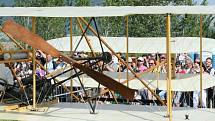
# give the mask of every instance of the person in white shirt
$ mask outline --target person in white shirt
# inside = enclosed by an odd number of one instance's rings
[[[207,59],[206,57],[205,66],[206,64],[206,68],[205,72],[206,72],[211,75],[214,76],[215,76],[215,71],[213,67],[212,66],[212,58],[208,57]],[[207,89],[208,95],[208,107],[214,107],[214,104],[213,106],[211,105],[213,100],[214,100],[213,97],[214,99],[215,89],[214,87],[209,88]]]
[[[194,108],[198,108],[199,104],[199,101],[201,93],[198,89],[197,91],[193,91],[193,106]],[[208,107],[207,106],[206,102],[208,101],[206,101],[207,97],[207,93],[205,88],[202,92],[202,103],[201,107],[204,108]],[[198,59],[196,59],[194,63],[194,73],[199,74],[200,72],[200,63]],[[202,64],[203,66],[203,73],[205,73],[206,68],[204,64]]]
[[[47,55],[47,62],[45,63],[45,67],[46,69],[49,73],[53,71],[54,71],[54,66],[53,62],[52,57],[51,55]]]
[[[7,67],[6,68],[5,64],[0,64],[0,80],[2,83],[6,83],[12,85],[13,85],[14,82],[13,77],[11,70]],[[0,91],[2,91],[6,88],[2,86],[4,85],[0,85]]]

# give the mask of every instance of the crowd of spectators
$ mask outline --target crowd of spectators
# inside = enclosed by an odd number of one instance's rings
[[[128,65],[134,72],[139,73],[143,72],[152,67],[159,64],[164,61],[166,61],[166,55],[164,54],[145,54],[140,57],[128,57]],[[176,55],[175,66],[175,73],[188,74],[200,74],[200,60],[197,56],[194,60],[185,53],[181,53],[183,54],[178,54]],[[174,92],[173,101],[173,105],[177,107],[182,106],[188,106],[192,107],[197,108],[200,106],[200,91],[187,92],[183,92],[177,91],[178,92]],[[214,107],[214,87],[212,87],[208,89],[204,89],[202,93],[202,107]],[[127,70],[125,65],[123,64],[113,55],[113,57],[112,62],[106,67],[107,71],[120,72],[126,72]],[[211,57],[208,57],[204,62],[203,60],[202,67],[203,73],[207,73],[213,76],[215,75],[215,72],[213,67],[212,66],[212,61]],[[150,92],[146,89],[142,90],[140,90],[140,96],[142,101],[155,99]],[[158,73],[167,73],[167,63],[165,63],[160,65],[156,68],[152,69],[151,72]],[[166,100],[166,92],[165,90],[161,90],[157,89],[159,90],[155,90],[162,100]],[[121,54],[117,54],[120,56],[126,61],[125,56]]]
[[[138,57],[128,57],[128,67],[134,71],[134,72],[139,73],[143,72],[152,67],[159,64],[164,61],[166,61],[166,55],[164,54],[143,54],[142,56]],[[60,59],[61,58],[53,59],[51,55],[47,55],[42,52],[43,51],[37,50],[36,53],[36,59],[38,64],[36,66],[36,75],[42,79],[48,73],[46,72],[50,73],[57,69],[59,69],[63,67],[67,64]],[[177,54],[176,56],[175,69],[175,73],[188,74],[199,74],[200,72],[200,61],[198,57],[194,60],[193,60],[185,53],[181,54]],[[192,92],[174,92],[173,101],[174,106],[191,106],[197,108],[199,105],[200,91],[196,91]],[[28,76],[32,75],[32,71],[33,67],[32,62],[18,62],[14,64],[14,69],[16,73],[17,76],[21,79],[28,77]],[[125,72],[130,71],[125,65],[120,62],[116,56],[112,55],[112,61],[104,66],[104,71],[119,72]],[[205,107],[214,107],[214,103],[210,103],[214,100],[214,89],[213,87],[208,89],[203,90],[202,101],[202,106]],[[209,74],[214,76],[215,71],[212,67],[212,60],[209,56],[203,63],[203,73],[209,73]],[[142,90],[140,90],[140,96],[142,101],[147,100],[151,100],[155,99],[150,92],[146,89]],[[167,73],[167,65],[168,64],[164,63],[153,69],[152,68],[151,72],[158,73]],[[166,98],[166,91],[164,90],[156,90],[156,92],[160,97],[163,100],[167,99]],[[87,54],[81,53],[74,53],[75,57],[87,57]],[[118,57],[119,55],[125,62],[126,60],[124,55],[123,57],[123,54],[118,53]],[[42,64],[44,68],[41,67]]]

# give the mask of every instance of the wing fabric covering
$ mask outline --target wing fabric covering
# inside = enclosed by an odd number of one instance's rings
[[[7,20],[3,25],[2,31],[6,33],[15,39],[19,40],[31,46],[36,49],[42,50],[44,52],[53,56],[54,57],[61,57],[62,60],[68,63],[72,63],[75,68],[77,68],[82,71],[95,80],[99,83],[108,88],[111,90],[118,92],[125,98],[131,100],[133,100],[135,92],[135,90],[129,88],[124,85],[105,75],[99,72],[93,70],[78,63],[74,60],[62,54],[48,43],[41,37],[38,35],[33,33],[27,29],[11,20]]]

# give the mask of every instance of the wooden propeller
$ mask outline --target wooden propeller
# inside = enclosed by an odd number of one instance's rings
[[[118,92],[125,98],[131,100],[133,100],[135,92],[135,90],[129,88],[124,85],[105,75],[99,72],[93,70],[78,63],[75,60],[68,57],[62,54],[56,49],[48,43],[41,37],[38,35],[33,33],[27,29],[11,20],[7,20],[3,25],[2,31],[8,34],[15,39],[19,40],[31,46],[36,49],[42,50],[44,52],[53,56],[54,57],[61,57],[62,60],[68,63],[72,63],[72,65],[82,71],[95,80],[99,83],[108,88],[111,90]]]

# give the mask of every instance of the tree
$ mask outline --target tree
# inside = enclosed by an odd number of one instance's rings
[[[66,0],[66,5],[69,6],[90,6],[91,4],[90,0]],[[80,29],[77,22],[77,18],[73,18],[72,21],[73,27],[72,25],[73,29],[72,27],[73,32],[72,34],[76,36],[81,35],[82,33],[80,30]],[[69,18],[67,18],[66,27],[67,35],[71,34],[69,33],[70,29],[70,25]],[[88,18],[85,19],[89,20]],[[85,25],[82,26],[86,27]],[[87,33],[89,32],[88,30]]]
[[[66,18],[55,18],[41,17],[37,17],[36,20],[36,33],[43,37],[46,40],[55,38],[62,37],[66,35],[65,28],[66,22]],[[15,2],[15,6],[18,7],[44,7],[48,6],[50,7],[59,6],[63,6],[65,5],[64,0],[16,0]],[[15,20],[19,23],[30,29],[31,29],[32,24],[31,22],[31,18],[29,17],[15,17]]]
[[[4,21],[4,17],[1,16],[0,19],[0,27]],[[4,7],[4,5],[2,4],[0,4],[0,7]]]
[[[158,37],[165,36],[166,24],[165,15],[131,15],[133,16],[129,16],[129,36],[134,37]],[[199,15],[171,15],[171,24],[174,26],[171,26],[172,35],[170,35],[174,37],[181,36],[199,36],[199,30],[200,32],[199,23]],[[139,0],[126,0],[122,1],[112,0],[105,0],[104,3],[105,6],[137,6],[156,6],[177,5],[195,5],[198,3],[191,1],[193,0],[144,0],[144,2]],[[124,17],[105,17],[107,18],[102,18],[99,20],[101,31],[104,36],[124,36],[125,34],[125,26]],[[204,16],[204,24],[203,28],[205,33],[207,33],[207,37],[212,37],[212,31],[210,31],[209,26],[214,19],[214,17],[212,16]],[[207,0],[203,0],[202,5],[207,5]]]
[[[162,31],[165,26],[165,17],[162,15],[131,15],[133,16],[129,16],[129,36],[137,37],[152,36],[158,36],[164,33]],[[125,21],[124,23],[125,18],[123,17],[105,17],[107,18],[102,18],[100,21],[103,35],[108,36],[121,36],[125,35],[125,30],[124,25],[125,27]],[[159,0],[145,0],[144,2],[139,0],[127,0],[123,1],[109,0],[105,0],[104,5],[107,6],[113,5],[114,6],[140,6],[159,5],[167,5],[168,3],[168,1],[164,0],[163,1]]]
[[[90,6],[90,0],[74,0],[75,4],[75,6]]]

